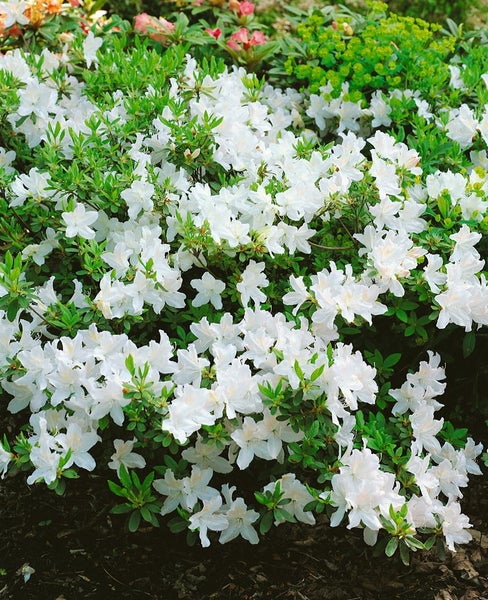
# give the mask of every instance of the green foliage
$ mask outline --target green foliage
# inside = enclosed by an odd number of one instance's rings
[[[380,519],[387,533],[392,536],[387,542],[384,550],[386,557],[391,557],[399,550],[400,557],[403,563],[408,567],[410,559],[410,552],[415,552],[426,548],[425,544],[418,540],[415,536],[416,531],[407,520],[407,509],[406,505],[396,512],[390,505],[389,515],[389,519],[381,515]]]
[[[278,523],[285,522],[296,522],[294,517],[284,507],[291,502],[291,498],[283,498],[284,494],[281,489],[281,485],[278,480],[273,490],[268,490],[264,492],[255,492],[254,496],[259,504],[263,506],[264,510],[262,511],[259,526],[260,533],[263,535],[270,530],[274,522]]]
[[[347,82],[349,89],[348,99],[356,101],[376,90],[409,89],[419,90],[428,98],[434,98],[445,86],[449,79],[449,72],[446,62],[455,48],[456,40],[453,36],[441,35],[439,25],[430,24],[419,19],[386,13],[386,5],[378,2],[373,4],[364,18],[345,11],[339,18],[333,10],[314,11],[305,21],[299,23],[296,36],[285,38],[282,48],[285,59],[283,68],[287,75],[294,77],[299,84],[314,93],[325,87],[330,97],[338,97],[342,90],[343,84]]]
[[[130,532],[135,532],[139,527],[142,520],[155,527],[159,527],[159,522],[157,516],[161,509],[161,504],[152,491],[152,483],[154,479],[154,472],[150,472],[142,481],[134,471],[128,472],[124,465],[121,465],[118,473],[121,486],[112,481],[108,481],[108,485],[111,491],[117,496],[125,499],[125,502],[115,505],[110,511],[114,514],[127,514],[127,526]]]
[[[479,0],[390,0],[388,4],[391,10],[412,17],[424,19],[431,22],[443,22],[447,17],[457,22],[464,22],[472,9],[479,7]]]

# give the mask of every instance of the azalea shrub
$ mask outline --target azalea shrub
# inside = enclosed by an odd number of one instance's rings
[[[444,96],[433,99],[407,87],[379,89],[356,100],[347,96],[347,80],[337,96],[326,90],[280,86],[237,65],[231,67],[200,48],[197,61],[186,44],[149,37],[157,27],[138,33],[104,23],[74,33],[61,52],[12,50],[0,56],[0,185],[2,260],[0,264],[0,362],[3,411],[11,413],[0,446],[0,476],[26,473],[28,485],[43,483],[62,495],[67,480],[95,472],[106,480],[115,497],[112,512],[126,516],[129,530],[162,523],[206,545],[242,537],[253,544],[274,526],[297,521],[312,525],[323,512],[334,526],[361,527],[366,542],[408,561],[409,551],[446,545],[451,550],[470,539],[469,521],[459,504],[470,475],[481,474],[477,459],[483,450],[464,428],[457,428],[440,414],[446,384],[443,357],[430,345],[438,332],[463,334],[465,355],[474,352],[477,336],[488,325],[488,289],[486,281],[488,162],[488,69],[468,91],[472,57],[455,56]]]
[[[104,2],[100,0],[69,0],[65,3],[60,0],[14,0],[1,2],[0,9],[0,50],[4,52],[19,47],[32,52],[40,52],[45,48],[61,52],[64,46],[73,39],[74,34],[81,29],[87,34],[92,23],[99,22],[106,12],[99,9]]]

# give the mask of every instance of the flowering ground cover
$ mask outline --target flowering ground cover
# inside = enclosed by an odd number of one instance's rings
[[[138,553],[144,531],[169,544],[167,528],[191,545],[257,545],[267,539],[267,553],[292,526],[358,529],[367,546],[408,566],[416,554],[454,552],[471,540],[473,524],[463,504],[471,479],[482,476],[488,407],[483,387],[486,379],[488,180],[488,43],[484,30],[465,33],[450,20],[449,29],[387,12],[387,5],[373,1],[363,13],[329,6],[306,13],[294,10],[291,31],[281,35],[246,1],[217,6],[195,3],[157,18],[143,12],[131,22],[100,12],[98,3],[10,1],[1,4],[3,53],[0,57],[0,178],[1,182],[0,351],[3,429],[0,444],[0,471],[6,506],[16,507],[7,486],[19,481],[65,500],[79,514],[78,529],[100,526],[109,538],[129,540],[121,527],[136,535]],[[27,559],[23,567],[3,566],[14,586],[28,584],[38,570]],[[36,522],[51,536],[59,521],[51,515]],[[106,556],[125,553],[126,543]]]

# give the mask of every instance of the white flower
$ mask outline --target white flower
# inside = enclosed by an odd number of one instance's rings
[[[454,141],[458,142],[462,149],[471,145],[478,126],[478,122],[474,117],[473,111],[465,104],[462,104],[460,108],[450,112],[450,119],[447,125],[447,136]]]
[[[219,447],[217,443],[213,443],[212,439],[204,440],[199,434],[195,445],[187,447],[182,453],[182,457],[189,462],[197,464],[202,468],[209,468],[218,473],[229,473],[234,469],[228,460],[221,456],[223,448]]]
[[[121,196],[128,206],[128,214],[131,219],[135,219],[143,211],[144,213],[152,211],[153,207],[152,197],[154,194],[155,189],[153,185],[145,181],[136,180],[132,183],[131,187],[121,192]]]
[[[227,364],[223,365],[218,368],[217,379],[217,385],[213,386],[213,390],[221,401],[225,404],[226,413],[229,418],[236,418],[236,412],[243,414],[248,414],[262,411],[262,403],[258,388],[259,379],[253,375],[249,366],[239,359],[232,358]],[[231,345],[231,349],[234,353],[235,349]],[[215,350],[216,345],[212,346]]]
[[[164,478],[155,480],[152,485],[159,493],[167,496],[165,501],[161,510],[162,515],[168,514],[180,506],[186,510],[191,511],[195,505],[200,500],[208,500],[216,496],[220,497],[219,492],[208,485],[213,475],[212,469],[201,469],[196,466],[192,466],[191,475],[180,479],[176,479],[172,470],[168,468],[165,472]]]
[[[382,527],[379,514],[387,515],[391,504],[397,510],[403,505],[404,500],[398,493],[399,486],[395,482],[394,475],[380,470],[379,458],[366,447],[361,450],[354,449],[348,456],[343,457],[342,461],[344,466],[340,467],[340,472],[332,477],[331,483],[333,489],[330,498],[333,505],[337,506],[337,510],[331,517],[330,525],[334,527],[340,524],[347,510],[349,513],[349,521],[348,528],[363,526],[372,531],[367,533],[364,539],[373,541],[375,537],[373,533]]]
[[[0,476],[2,479],[4,478],[8,468],[8,466],[11,460],[12,456],[10,452],[6,451],[1,443],[0,444]]]
[[[443,266],[443,261],[441,256],[428,253],[426,254],[427,264],[424,268],[424,278],[432,292],[436,294],[440,292],[440,286],[445,284],[447,277],[445,273],[440,272],[440,270]]]
[[[208,303],[209,302],[217,309],[222,309],[222,302],[221,295],[226,286],[224,282],[213,277],[209,272],[205,272],[201,279],[194,279],[189,282],[191,286],[199,292],[192,301],[193,306],[198,307]]]
[[[186,384],[182,386],[178,386],[175,391],[175,397],[168,408],[168,416],[163,420],[162,425],[163,430],[169,432],[181,443],[185,443],[192,434],[200,430],[203,425],[213,425],[219,416],[221,416],[221,411],[214,412],[219,408],[215,406],[210,390],[201,388]]]
[[[478,129],[480,132],[482,136],[485,143],[486,144],[488,144],[488,104],[485,105],[485,110],[480,121],[478,125]]]
[[[98,212],[94,211],[87,211],[83,203],[76,203],[74,210],[69,212],[63,212],[62,217],[67,226],[66,229],[66,237],[74,237],[79,236],[86,239],[93,239],[96,235],[94,230],[89,227],[98,219]]]
[[[377,90],[372,94],[369,111],[373,117],[371,124],[372,127],[375,128],[383,126],[388,127],[392,122],[389,116],[392,110],[390,105],[385,102],[382,95],[381,91]]]
[[[265,456],[266,450],[266,443],[267,433],[255,420],[250,417],[245,417],[241,427],[232,432],[231,437],[239,448],[239,452],[237,460],[237,464],[241,470],[245,469],[250,465],[253,460],[255,455]]]
[[[185,384],[189,383],[195,386],[199,386],[201,381],[202,372],[205,368],[209,367],[210,363],[207,359],[198,355],[195,344],[192,343],[188,345],[187,349],[182,349],[177,351],[178,363],[176,371],[173,379],[178,384]]]
[[[39,420],[39,425],[40,431],[35,444],[30,451],[30,459],[35,468],[33,472],[26,480],[29,485],[39,480],[43,480],[48,485],[52,483],[57,479],[58,473],[58,468],[61,455],[57,450],[57,445],[54,438],[47,430],[47,420],[42,416]]]
[[[443,417],[439,420],[434,419],[434,414],[435,410],[433,406],[424,404],[414,410],[410,418],[414,439],[412,443],[412,451],[416,453],[421,453],[424,448],[429,452],[440,452],[440,444],[436,436],[442,428],[444,420]]]
[[[90,68],[92,64],[98,65],[98,60],[96,54],[97,50],[102,46],[103,40],[99,37],[95,37],[91,29],[83,42],[83,51],[85,60],[88,68]]]
[[[360,255],[368,252],[368,256],[371,262],[373,277],[382,285],[398,297],[402,297],[405,292],[399,279],[408,277],[411,270],[417,266],[417,259],[428,251],[415,245],[405,232],[383,231],[378,231],[372,226],[368,225],[362,234],[354,234],[354,237],[364,244],[366,248],[359,251]]]
[[[257,263],[253,260],[251,260],[244,271],[241,276],[241,280],[236,287],[241,296],[242,306],[247,307],[250,300],[252,300],[257,307],[266,300],[266,295],[258,288],[267,286],[269,282],[264,273],[265,266],[264,262]]]
[[[456,551],[455,544],[459,544],[468,543],[472,538],[471,534],[466,530],[471,527],[472,527],[467,516],[461,513],[461,508],[458,502],[452,501],[446,506],[439,510],[439,514],[443,518],[442,525],[443,534],[444,534],[448,548],[452,551]]]
[[[266,408],[263,412],[263,419],[257,422],[251,417],[245,417],[241,427],[232,432],[231,437],[239,448],[239,453],[236,462],[240,469],[246,469],[256,456],[265,460],[274,460],[283,455],[283,441],[288,442],[294,442],[302,439],[303,434],[294,432],[289,424],[285,421],[279,421],[276,416],[271,414]]]
[[[189,529],[192,531],[199,530],[199,535],[202,547],[207,547],[211,544],[207,534],[208,530],[215,531],[223,531],[228,527],[229,523],[227,517],[223,514],[218,512],[222,505],[222,497],[219,495],[203,501],[203,508],[198,512],[192,515],[189,520]]]
[[[297,479],[294,473],[285,474],[276,482],[271,483],[264,487],[264,491],[274,491],[278,482],[280,483],[281,491],[283,494],[282,498],[290,501],[284,505],[284,509],[293,517],[299,521],[311,525],[315,524],[315,520],[312,511],[304,511],[306,505],[313,501],[313,497],[309,492],[304,484]]]
[[[13,197],[9,204],[12,207],[22,206],[28,198],[35,202],[40,203],[52,196],[53,192],[47,189],[49,184],[49,174],[40,172],[37,168],[31,168],[28,174],[23,173],[14,180],[11,185],[11,190]]]
[[[108,467],[119,472],[121,465],[123,465],[127,468],[144,468],[146,464],[144,457],[132,451],[136,439],[124,441],[121,439],[115,439],[113,443],[115,451],[111,456],[111,462],[108,463]]]
[[[66,464],[64,468],[69,468],[73,463],[81,468],[91,471],[95,468],[96,464],[94,458],[87,452],[101,439],[94,430],[83,431],[78,423],[72,422],[67,426],[66,433],[61,433],[56,436],[56,442],[62,447],[65,452],[71,451],[71,455],[69,460]]]
[[[438,481],[440,490],[451,500],[463,497],[459,487],[466,487],[468,483],[468,478],[466,473],[461,472],[456,468],[453,465],[449,459],[446,458],[437,465],[431,468],[430,472],[435,476]]]
[[[448,65],[450,73],[450,84],[452,88],[457,89],[465,89],[465,85],[462,76],[461,69],[454,65]]]
[[[377,370],[368,365],[363,359],[359,351],[352,353],[352,345],[345,345],[342,343],[338,343],[333,353],[333,363],[328,370],[324,371],[324,378],[328,384],[328,402],[332,402],[339,397],[340,392],[344,403],[354,412],[358,409],[358,401],[364,402],[370,404],[374,404],[378,387],[374,379]]]
[[[38,244],[34,244],[28,245],[23,249],[22,254],[25,257],[31,257],[34,262],[41,267],[45,263],[45,259],[55,248],[59,247],[59,240],[57,234],[54,229],[47,227],[45,232],[46,234],[46,238]]]
[[[406,465],[407,470],[411,473],[415,475],[415,481],[419,488],[422,495],[428,504],[431,504],[438,495],[440,487],[439,484],[439,480],[433,468],[430,468],[430,459],[428,455],[422,458],[413,453],[412,454]]]
[[[283,303],[286,305],[293,305],[296,307],[293,310],[293,315],[296,315],[302,304],[307,301],[310,297],[309,293],[304,284],[303,277],[296,277],[292,275],[289,280],[294,292],[289,292],[283,296]]]
[[[0,145],[0,169],[3,169],[7,175],[11,174],[15,172],[14,168],[10,166],[15,159],[16,154],[13,150],[7,151],[2,147]]]
[[[223,530],[219,538],[220,543],[226,543],[234,539],[240,535],[252,544],[258,544],[259,538],[252,524],[259,518],[259,514],[255,510],[249,509],[242,498],[233,499],[232,497],[235,490],[235,486],[229,487],[226,483],[222,488],[222,493],[227,502],[222,508],[225,512],[225,516],[228,522],[227,528]]]
[[[6,29],[10,27],[15,24],[21,25],[25,25],[29,23],[28,17],[24,14],[28,7],[27,1],[22,0],[16,0],[18,1],[2,2],[3,23],[3,27]]]
[[[21,117],[26,117],[34,114],[40,122],[48,120],[50,114],[55,114],[59,112],[58,98],[58,94],[56,90],[43,83],[33,79],[23,88],[18,92],[20,103],[16,113]]]

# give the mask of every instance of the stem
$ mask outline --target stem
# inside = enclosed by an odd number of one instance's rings
[[[318,248],[331,251],[344,250],[352,249],[355,247],[353,246],[326,246],[316,243],[309,241],[309,244]]]

